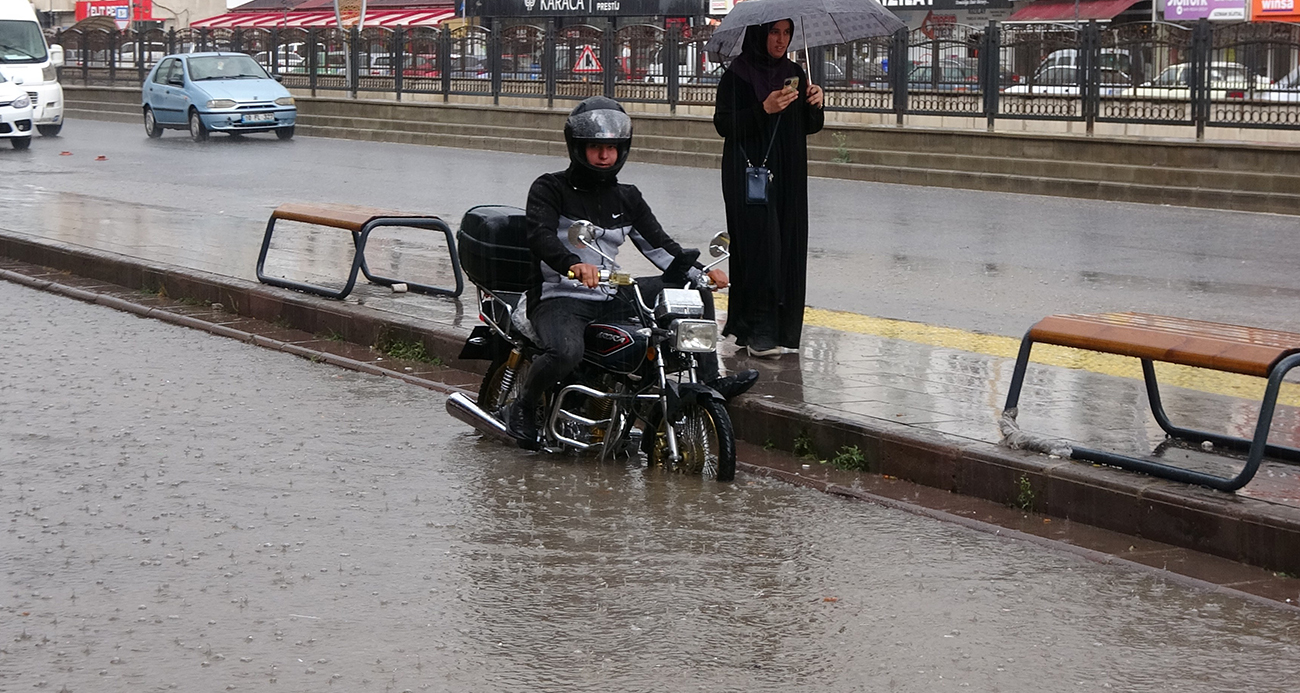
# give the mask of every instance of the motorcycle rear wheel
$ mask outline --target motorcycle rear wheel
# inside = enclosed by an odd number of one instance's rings
[[[736,469],[736,455],[734,431],[728,412],[723,404],[711,398],[683,403],[682,409],[673,425],[681,461],[674,468],[670,461],[664,421],[660,422],[648,455],[650,463],[687,474],[698,475],[719,481],[733,481]]]
[[[489,413],[495,415],[506,406],[517,399],[522,390],[522,384],[528,372],[530,361],[522,359],[516,370],[509,388],[502,392],[501,384],[506,375],[508,354],[507,356],[493,361],[483,379],[476,402],[480,408]]]

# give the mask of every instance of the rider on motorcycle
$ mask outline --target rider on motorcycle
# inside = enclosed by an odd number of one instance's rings
[[[539,446],[536,415],[541,396],[575,369],[583,357],[586,325],[631,314],[632,295],[599,284],[599,271],[607,261],[590,248],[575,248],[565,243],[569,226],[578,219],[594,223],[596,243],[612,259],[622,243],[629,238],[646,258],[665,271],[685,252],[663,229],[634,185],[618,183],[616,177],[631,149],[632,121],[616,101],[599,95],[582,101],[570,112],[564,131],[570,163],[566,170],[542,175],[531,186],[527,202],[528,242],[534,259],[533,286],[528,292],[527,312],[543,350],[534,360],[516,401],[505,412],[506,427],[522,448],[535,449]],[[702,380],[728,400],[748,390],[759,376],[753,369],[720,378],[717,353],[702,354],[699,363]],[[707,274],[718,288],[726,288],[729,279],[723,270],[715,268]],[[657,279],[637,280],[646,296],[658,295]],[[712,294],[702,289],[706,318],[714,318]],[[690,272],[699,274],[697,262]]]

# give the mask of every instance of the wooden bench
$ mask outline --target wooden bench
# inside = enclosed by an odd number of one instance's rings
[[[354,288],[359,270],[371,283],[387,286],[402,283],[412,292],[435,295],[459,296],[463,290],[463,279],[453,233],[446,223],[436,216],[412,214],[358,206],[320,203],[286,203],[274,210],[268,222],[257,262],[256,271],[259,281],[275,286],[293,289],[337,299],[345,298]],[[314,284],[269,276],[264,273],[264,266],[276,224],[280,220],[341,229],[351,232],[355,251],[349,275],[343,288],[338,290]],[[451,259],[456,286],[450,289],[374,275],[369,269],[365,256],[366,243],[371,232],[379,227],[410,227],[440,231],[444,234]]]
[[[1195,441],[1209,441],[1219,447],[1248,452],[1246,466],[1234,477],[1220,477],[1139,458],[1079,447],[1070,448],[1070,457],[1101,463],[1226,491],[1235,491],[1251,481],[1265,455],[1300,463],[1300,449],[1266,444],[1280,386],[1287,373],[1300,364],[1300,334],[1140,313],[1109,313],[1105,314],[1055,315],[1044,318],[1031,328],[1022,341],[1003,415],[1005,435],[1008,420],[1013,426],[1030,353],[1034,342],[1140,358],[1149,401],[1158,424],[1173,438]],[[1157,361],[1267,378],[1267,382],[1253,439],[1246,439],[1173,426],[1162,406],[1153,364]]]

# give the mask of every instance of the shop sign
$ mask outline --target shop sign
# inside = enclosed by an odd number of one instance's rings
[[[929,10],[949,13],[959,10],[976,11],[988,9],[1012,9],[1012,0],[880,0],[880,4],[887,8],[898,10]]]
[[[1163,0],[1164,5],[1163,14],[1166,21],[1190,21],[1202,19],[1208,19],[1214,21],[1240,21],[1246,19],[1246,0]]]
[[[80,0],[75,4],[76,20],[80,21],[89,17],[104,16],[112,18],[120,29],[124,29],[133,21],[143,21],[152,20],[152,0]]]
[[[1263,21],[1277,21],[1300,22],[1300,7],[1295,0],[1251,0],[1251,20],[1256,22]]]
[[[694,16],[704,13],[708,6],[706,0],[479,0],[469,11],[472,16],[489,17],[574,17],[597,16],[642,17],[651,16]]]

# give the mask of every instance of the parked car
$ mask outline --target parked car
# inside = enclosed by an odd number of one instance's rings
[[[429,78],[434,79],[442,77],[438,67],[436,55],[428,54],[409,55],[403,65],[402,71],[403,77],[412,78]]]
[[[1041,69],[1026,83],[1010,87],[1004,90],[1004,94],[1027,94],[1069,96],[1080,96],[1079,78],[1078,69],[1071,66],[1054,66]],[[1113,96],[1118,95],[1133,84],[1128,75],[1118,70],[1103,67],[1099,72],[1100,96]]]
[[[279,51],[278,60],[278,73],[298,73],[305,72],[305,59],[296,53],[283,48]],[[267,51],[262,51],[253,55],[253,59],[269,71],[272,66],[272,54]]]
[[[152,42],[139,46],[133,42],[120,47],[116,60],[117,68],[134,68],[137,64],[137,56],[144,67],[150,67],[167,54],[166,45],[161,43]],[[137,49],[143,49],[138,57]]]
[[[1213,62],[1209,64],[1210,99],[1215,100],[1249,99],[1258,91],[1269,90],[1273,86],[1267,78],[1255,75],[1245,66],[1237,63]],[[1123,91],[1125,96],[1147,99],[1170,99],[1185,100],[1190,99],[1189,83],[1191,67],[1187,62],[1166,67],[1156,78],[1137,87]]]
[[[33,127],[33,104],[27,91],[14,82],[6,80],[0,73],[0,138],[8,138],[13,148],[18,150],[27,149],[31,143]]]
[[[1256,98],[1263,101],[1287,103],[1300,103],[1300,67],[1296,67],[1293,71],[1276,82],[1268,89],[1256,93]]]
[[[294,133],[297,113],[294,98],[251,57],[240,53],[193,53],[166,56],[150,72],[142,86],[142,107],[146,132],[150,138],[160,137],[164,128],[181,129],[187,128],[195,141],[204,141],[212,131],[236,134],[274,131],[280,139],[290,139]]]
[[[1133,75],[1133,60],[1129,50],[1108,48],[1099,50],[1098,60],[1100,68],[1117,70],[1127,75]],[[1061,49],[1049,53],[1036,70],[1040,72],[1052,67],[1081,67],[1081,53],[1076,49]]]
[[[936,71],[932,65],[919,65],[913,68],[908,77],[908,89],[914,91],[922,91],[926,90],[960,92],[974,92],[979,90],[979,86],[977,73],[962,66],[950,64],[941,64]]]

